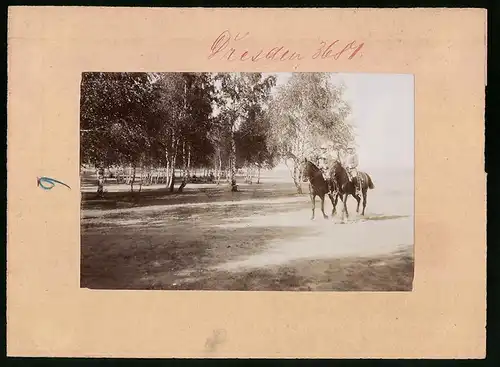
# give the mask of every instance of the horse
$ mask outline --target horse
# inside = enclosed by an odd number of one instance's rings
[[[332,189],[335,184],[331,179],[325,180],[321,171],[317,166],[305,158],[303,162],[303,170],[302,174],[304,178],[307,178],[309,185],[309,191],[312,204],[312,213],[311,220],[315,219],[315,200],[316,196],[319,196],[321,200],[321,209],[324,219],[328,219],[328,217],[324,211],[324,203],[325,195],[328,195],[335,210],[334,199],[332,192]],[[335,211],[332,210],[332,217]]]
[[[335,214],[339,196],[342,198],[343,206],[343,214],[345,213],[348,219],[349,215],[346,204],[348,196],[351,195],[357,200],[357,208],[356,212],[359,213],[361,197],[356,193],[356,185],[358,184],[357,180],[360,179],[362,198],[363,196],[363,204],[362,215],[364,217],[367,200],[367,193],[368,189],[374,189],[375,186],[370,175],[364,172],[358,171],[358,175],[350,181],[347,171],[337,159],[334,164],[332,170],[333,177],[332,180],[334,184],[332,185],[335,196],[334,203],[333,201],[334,209],[331,215]]]

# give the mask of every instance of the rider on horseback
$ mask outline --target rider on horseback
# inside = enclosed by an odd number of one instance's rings
[[[356,181],[356,194],[358,194],[360,190],[360,181],[358,177],[357,166],[358,168],[359,161],[358,156],[353,145],[349,145],[347,149],[347,157],[346,155],[344,166],[345,166],[349,176],[349,179],[352,183],[353,179],[353,178],[357,178]]]
[[[331,184],[329,175],[329,171],[332,167],[333,151],[333,143],[329,144],[325,143],[320,146],[320,150],[318,160],[318,167],[321,171],[325,180],[329,185]]]
[[[322,172],[325,179],[326,179],[327,175],[328,165],[328,148],[327,144],[321,144],[318,159],[318,167]]]

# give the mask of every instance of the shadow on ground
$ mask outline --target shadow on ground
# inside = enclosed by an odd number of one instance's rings
[[[224,201],[237,201],[253,199],[285,198],[299,196],[295,188],[285,183],[275,183],[264,185],[257,184],[242,186],[240,187],[238,192],[231,192],[226,183],[208,188],[201,188],[194,184],[189,184],[182,193],[175,192],[171,192],[166,188],[149,191],[135,192],[108,192],[101,198],[94,193],[89,193],[85,192],[81,194],[81,205],[82,209],[103,209],[101,210],[149,206],[181,204],[194,203],[208,203]]]
[[[223,188],[198,189],[194,187],[181,194],[164,191],[145,191],[135,198],[128,193],[107,193],[105,200],[92,199],[92,195],[82,201],[83,212],[81,231],[81,287],[96,289],[268,290],[320,291],[324,290],[381,291],[411,291],[413,279],[413,255],[410,248],[405,252],[370,258],[350,258],[296,261],[283,266],[276,266],[253,270],[234,272],[212,270],[213,265],[260,253],[274,240],[286,241],[316,235],[315,231],[322,226],[336,224],[318,219],[316,224],[308,226],[310,203],[307,197],[288,200],[271,200],[267,203],[253,204],[249,201],[242,203],[230,203],[253,199],[273,199],[297,197],[294,186],[274,184],[246,186],[236,193],[232,193]],[[275,221],[266,221],[273,216],[304,209],[304,226],[277,226]],[[403,215],[368,214],[359,221],[382,221],[408,217]],[[259,219],[259,226],[248,225],[240,220],[260,216],[266,217]],[[200,206],[181,206],[192,203],[208,203]],[[102,209],[126,209],[122,211],[107,211]],[[235,222],[240,222],[238,226],[226,225]],[[216,201],[219,205],[207,205]]]
[[[82,233],[81,274],[81,286],[86,288],[105,289],[166,289],[180,279],[191,277],[191,273],[204,274],[205,269],[223,259],[232,260],[240,256],[251,255],[263,248],[266,244],[275,239],[297,238],[297,236],[304,235],[304,229],[279,227],[253,227],[225,228],[205,226],[201,227],[193,227],[187,232],[185,226],[173,226],[136,231],[132,237],[129,232],[118,228],[108,229],[104,233],[95,231]]]
[[[413,255],[409,249],[400,252],[396,252],[388,255],[370,258],[351,258],[297,261],[288,265],[264,269],[259,269],[236,273],[224,272],[218,272],[207,275],[198,274],[198,279],[174,284],[166,284],[156,289],[209,290],[272,291],[412,291],[414,268]]]
[[[375,214],[369,214],[363,217],[360,217],[360,221],[373,221],[392,220],[397,219],[408,218],[411,216],[407,215],[393,215]]]

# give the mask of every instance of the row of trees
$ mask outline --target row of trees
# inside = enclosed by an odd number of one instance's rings
[[[136,169],[142,172],[164,171],[167,186],[174,190],[175,170],[181,170],[182,183],[180,189],[184,187],[193,168],[209,168],[218,180],[223,173],[236,191],[235,175],[238,168],[273,168],[281,159],[291,157],[288,163],[292,177],[299,191],[301,182],[299,160],[310,155],[315,146],[326,139],[333,142],[341,150],[352,138],[351,127],[346,123],[350,111],[342,96],[342,89],[332,84],[327,73],[294,73],[287,83],[276,88],[275,75],[265,76],[261,73],[100,73],[83,73],[81,88],[81,164],[90,164],[100,169],[112,167],[127,167],[131,175],[131,191],[133,187]]]

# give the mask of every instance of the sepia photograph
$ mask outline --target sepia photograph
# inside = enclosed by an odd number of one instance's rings
[[[80,136],[81,246],[80,287],[89,289],[122,290],[305,291],[413,291],[414,269],[414,76],[410,74],[327,73],[311,72],[247,73],[141,72],[86,72],[81,75],[80,98]]]

